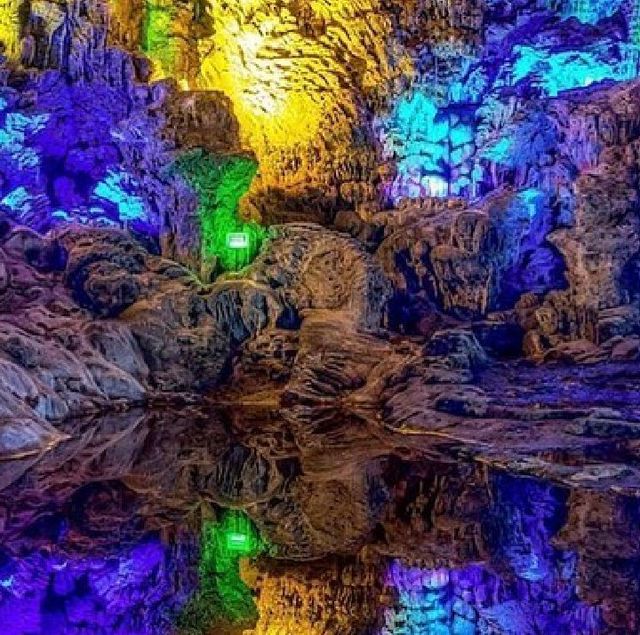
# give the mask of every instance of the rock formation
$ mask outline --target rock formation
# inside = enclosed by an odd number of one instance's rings
[[[640,409],[640,9],[628,0],[515,0],[409,0],[147,0],[0,0],[0,632],[15,635],[70,633],[161,635],[165,633],[441,635],[567,633],[622,635],[640,632],[638,517]]]

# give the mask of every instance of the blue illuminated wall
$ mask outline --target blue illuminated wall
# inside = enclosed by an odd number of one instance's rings
[[[474,149],[473,113],[463,108],[458,112],[450,105],[439,105],[437,99],[429,93],[428,87],[417,87],[396,101],[388,118],[380,123],[379,133],[385,158],[396,160],[397,178],[389,185],[384,195],[393,202],[406,198],[461,196],[468,193],[472,183],[472,167],[468,160]]]
[[[23,100],[18,92],[8,88],[0,89],[0,207],[15,220],[44,232],[58,222],[71,221],[104,226],[124,226],[149,232],[157,231],[157,214],[148,200],[149,181],[143,188],[139,172],[149,162],[156,132],[152,124],[142,132],[148,137],[137,137],[139,157],[135,164],[127,162],[126,147],[133,134],[131,117],[138,114],[121,88],[109,86],[99,82],[82,86],[70,86],[61,76],[56,79],[35,78],[31,90],[35,98],[31,101]]]
[[[534,78],[535,84],[542,88],[547,95],[554,97],[567,90],[588,87],[603,80],[626,81],[635,78],[638,74],[638,66],[637,51],[631,46],[618,45],[612,50],[600,50],[596,47],[586,50],[577,51],[573,50],[561,51],[538,50],[530,46],[519,46],[514,49],[516,57],[513,67],[513,82]]]
[[[402,199],[461,197],[476,199],[501,184],[491,166],[496,163],[503,170],[516,170],[521,166],[532,166],[546,153],[553,152],[555,143],[549,123],[519,109],[533,108],[540,97],[554,98],[572,90],[594,87],[604,82],[624,82],[640,76],[640,7],[638,3],[625,13],[623,0],[567,0],[549,4],[557,13],[522,14],[514,27],[487,29],[487,43],[474,54],[464,53],[465,62],[455,65],[444,79],[439,76],[439,66],[452,67],[449,57],[438,60],[438,50],[434,51],[431,66],[422,70],[424,77],[394,99],[389,106],[387,115],[376,121],[376,129],[381,158],[392,167],[391,176],[383,185],[383,196],[388,203],[396,204]]]
[[[104,554],[84,557],[64,554],[61,550],[37,550],[14,559],[0,552],[0,622],[2,635],[54,635],[64,633],[68,635],[151,635],[169,632],[175,615],[182,607],[195,587],[195,564],[184,560],[189,551],[183,546],[173,549],[151,536],[138,542]]]
[[[399,635],[407,633],[424,633],[430,635],[481,635],[487,633],[502,633],[512,635],[533,635],[537,633],[579,633],[583,635],[596,635],[602,632],[602,624],[598,609],[584,604],[574,599],[569,585],[561,576],[571,575],[576,563],[569,559],[558,563],[558,572],[541,579],[520,578],[510,581],[501,577],[485,566],[474,565],[457,568],[442,568],[432,569],[406,566],[396,560],[390,565],[387,575],[387,589],[396,595],[397,605],[384,613],[384,624],[378,635]],[[537,567],[525,573],[537,578],[543,574]]]
[[[547,236],[554,227],[554,217],[551,208],[549,195],[537,188],[527,188],[516,193],[507,199],[506,208],[499,216],[501,242],[505,261],[499,267],[502,274],[498,279],[498,288],[496,292],[497,309],[511,309],[522,295],[528,292],[542,294],[555,289],[564,289],[567,285],[564,273],[564,263],[558,252],[547,240]]]
[[[574,17],[584,23],[596,24],[601,20],[611,16],[619,10],[623,3],[623,0],[566,0],[562,9],[562,17],[567,18]]]
[[[98,203],[109,203],[115,206],[116,218],[120,221],[125,223],[148,218],[148,216],[142,196],[138,192],[142,191],[136,179],[122,169],[110,168],[104,178],[98,182],[93,191],[93,199]]]

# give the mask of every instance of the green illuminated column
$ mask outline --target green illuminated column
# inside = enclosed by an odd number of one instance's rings
[[[176,170],[194,189],[199,199],[198,215],[200,222],[202,238],[202,254],[204,262],[216,259],[218,271],[236,271],[249,264],[254,259],[267,235],[267,230],[256,223],[243,221],[238,214],[239,201],[248,190],[257,170],[257,164],[252,158],[245,156],[235,156],[215,157],[201,150],[194,150],[177,159]]]
[[[154,78],[157,79],[175,76],[175,69],[178,53],[176,40],[173,36],[173,27],[176,16],[173,0],[145,0],[145,17],[144,21],[142,47],[147,56],[154,62]]]

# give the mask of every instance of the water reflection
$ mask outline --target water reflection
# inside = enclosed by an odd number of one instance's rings
[[[321,443],[305,444],[274,413],[256,409],[202,410],[185,407],[181,412],[135,412],[68,424],[69,440],[41,456],[0,463],[0,631],[3,635],[229,633],[251,629],[257,635],[373,634],[380,635],[562,634],[637,633],[640,562],[638,544],[640,507],[632,495],[579,489],[513,475],[468,456],[454,460],[425,449],[421,440],[402,437],[362,421],[343,419],[328,427]]]

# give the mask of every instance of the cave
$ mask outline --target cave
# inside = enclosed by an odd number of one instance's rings
[[[634,0],[0,0],[0,635],[640,635],[640,3]]]

